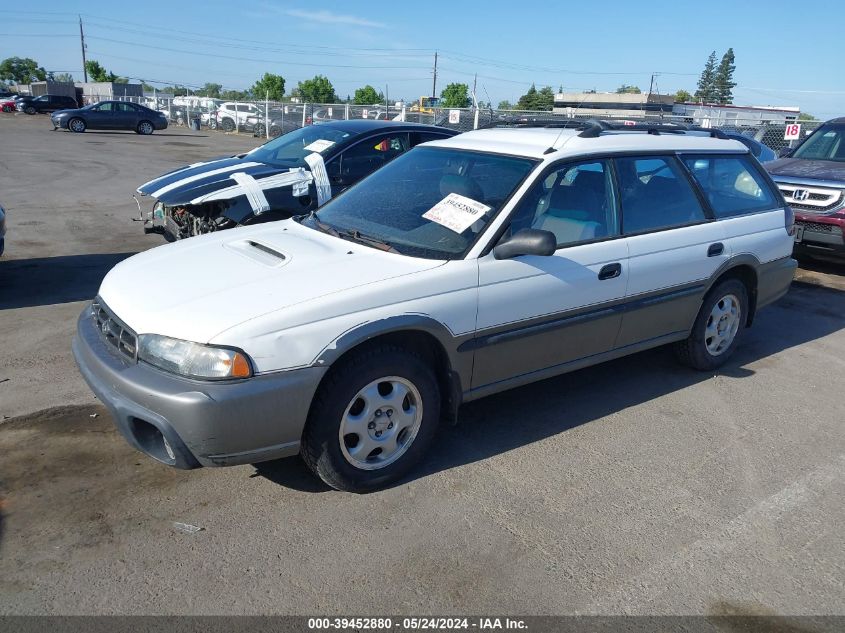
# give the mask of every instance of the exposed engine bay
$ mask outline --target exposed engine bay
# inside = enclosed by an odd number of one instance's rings
[[[182,205],[168,206],[159,201],[155,205],[152,211],[142,217],[145,233],[162,233],[173,239],[182,239],[214,232],[220,230],[232,228],[239,223],[223,215],[227,208],[226,201],[213,202],[196,205]]]

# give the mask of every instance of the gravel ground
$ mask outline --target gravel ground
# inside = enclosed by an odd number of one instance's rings
[[[69,349],[75,319],[109,267],[129,254],[161,244],[162,237],[142,235],[131,193],[139,183],[186,163],[250,149],[260,141],[249,137],[173,129],[152,135],[52,132],[46,116],[1,115],[0,134],[5,156],[0,165],[0,198],[9,211],[7,250],[0,269],[0,614],[391,614],[408,613],[623,614],[845,614],[845,446],[842,378],[845,374],[845,266],[823,263],[803,268],[789,296],[759,314],[733,361],[715,375],[681,369],[666,349],[658,349],[491,397],[463,408],[460,425],[442,431],[427,462],[409,480],[382,492],[360,496],[326,490],[296,458],[259,465],[185,472],[169,469],[128,448],[75,369]],[[189,534],[176,523],[202,528]]]

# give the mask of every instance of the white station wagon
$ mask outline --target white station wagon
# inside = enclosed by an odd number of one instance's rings
[[[708,371],[726,362],[758,309],[786,294],[793,277],[793,214],[746,146],[711,132],[593,123],[580,129],[528,128],[480,130],[417,146],[310,215],[201,237],[156,248],[123,261],[106,275],[96,299],[81,315],[72,349],[84,378],[111,412],[120,431],[133,446],[163,463],[182,468],[253,463],[301,453],[308,466],[330,486],[354,492],[379,488],[404,475],[425,453],[441,420],[454,420],[460,403],[649,348],[673,342],[681,362]],[[172,271],[210,268],[215,272],[186,280]]]

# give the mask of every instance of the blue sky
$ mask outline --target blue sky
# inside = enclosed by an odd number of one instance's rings
[[[719,57],[730,46],[736,53],[735,103],[746,105],[795,105],[824,119],[845,114],[845,68],[841,34],[845,16],[845,3],[760,1],[661,2],[639,3],[613,1],[574,3],[552,2],[462,2],[458,0],[309,2],[273,0],[210,0],[200,3],[171,0],[101,1],[45,0],[36,5],[7,4],[0,11],[0,59],[14,55],[35,58],[46,70],[82,72],[76,13],[83,14],[89,56],[119,75],[193,85],[216,82],[235,89],[248,88],[265,70],[283,75],[288,92],[299,81],[318,73],[328,75],[341,98],[368,83],[396,98],[412,99],[431,92],[433,52],[439,50],[438,92],[449,82],[471,83],[477,72],[479,100],[516,100],[533,83],[571,90],[612,91],[625,82],[648,90],[651,74],[656,72],[656,88],[665,93],[684,88],[692,92],[707,56],[715,49]]]

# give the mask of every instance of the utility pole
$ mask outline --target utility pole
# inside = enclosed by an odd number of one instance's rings
[[[649,100],[651,96],[654,84],[654,73],[652,73],[651,78],[651,80],[648,95]]]
[[[433,81],[432,96],[434,98],[436,98],[436,94],[437,72],[437,65],[438,55],[437,51],[435,52],[434,61]]]
[[[86,64],[86,47],[84,37],[83,25],[82,23],[81,16],[79,16],[79,21],[80,35],[82,58],[83,66],[84,82],[87,83],[88,79]]]
[[[473,87],[472,92],[472,97],[473,105],[477,110],[477,105],[478,101],[476,97],[477,76],[477,72],[474,77]]]

